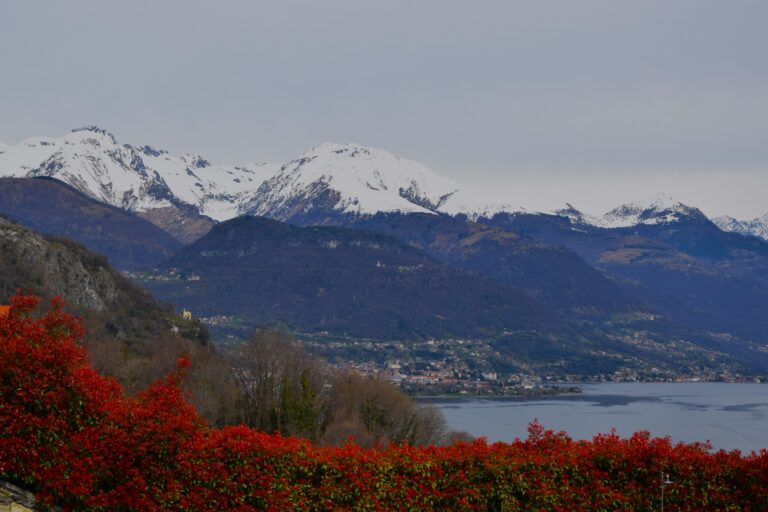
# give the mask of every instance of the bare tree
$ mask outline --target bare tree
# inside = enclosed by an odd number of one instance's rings
[[[441,410],[432,404],[426,405],[418,406],[417,411],[417,419],[413,430],[410,435],[409,442],[412,444],[421,446],[426,445],[435,445],[444,443],[446,439],[447,433],[445,418]]]
[[[179,356],[189,355],[192,363],[188,376],[184,381],[184,388],[190,392],[191,401],[203,417],[211,424],[217,426],[242,422],[238,408],[241,400],[239,388],[227,365],[211,345],[202,345],[170,333],[155,335],[154,342],[131,347],[125,341],[107,337],[97,339],[92,336],[86,337],[85,342],[92,364],[103,374],[115,377],[123,386],[127,392],[132,394],[144,389],[154,381],[163,378],[175,369]]]
[[[247,341],[230,352],[229,360],[244,397],[242,416],[247,424],[265,431],[301,436],[329,445],[341,445],[351,438],[364,447],[377,444],[404,443],[419,445],[442,443],[445,435],[445,422],[441,412],[435,407],[421,407],[390,382],[379,378],[371,378],[346,372],[331,377],[330,372],[284,332],[258,329]]]
[[[438,444],[442,441],[445,430],[445,423],[441,412],[433,407],[420,407],[393,384],[380,378],[371,378],[348,373],[339,376],[334,380],[329,397],[329,421],[323,441],[328,444],[340,444],[350,437],[363,446],[371,446],[375,444],[401,443],[406,442],[410,444]]]
[[[249,339],[231,352],[230,359],[235,377],[243,392],[245,403],[243,409],[244,418],[247,424],[268,432],[280,432],[286,435],[297,435],[316,440],[324,426],[321,394],[323,379],[319,364],[299,345],[283,332],[257,329]]]

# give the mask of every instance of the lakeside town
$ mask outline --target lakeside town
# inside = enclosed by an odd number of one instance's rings
[[[578,383],[592,382],[767,382],[766,376],[746,375],[724,363],[705,369],[690,368],[685,371],[661,368],[644,364],[635,359],[626,358],[626,366],[609,373],[576,374],[567,372],[568,361],[564,359],[551,363],[533,364],[504,357],[491,340],[451,339],[433,339],[410,341],[387,341],[331,338],[324,335],[298,335],[298,339],[306,349],[325,358],[334,369],[353,370],[362,375],[377,376],[397,384],[409,394],[420,396],[546,396],[582,393]],[[238,325],[237,318],[223,316],[200,318],[205,323],[214,328],[224,325]],[[682,355],[691,350],[692,344],[679,341],[666,345],[667,350]],[[629,334],[625,341],[637,345],[654,344],[641,333]],[[711,360],[715,360],[717,353],[707,354]],[[604,358],[612,354],[601,353]]]
[[[338,368],[353,368],[361,374],[379,376],[396,383],[407,392],[414,395],[467,396],[543,396],[581,393],[578,383],[594,382],[766,382],[766,376],[744,375],[725,366],[712,370],[683,372],[644,366],[623,368],[611,373],[598,373],[586,375],[570,374],[563,371],[568,362],[563,359],[554,364],[528,365],[506,359],[486,341],[457,339],[402,342],[398,341],[381,342],[366,340],[329,341],[314,339],[301,339],[308,349],[324,356]]]
[[[509,358],[501,353],[490,340],[454,339],[436,339],[401,341],[387,341],[360,339],[342,339],[321,334],[298,334],[297,338],[307,350],[321,356],[336,370],[353,370],[361,375],[376,376],[392,382],[411,395],[424,396],[548,396],[580,393],[579,383],[591,382],[766,382],[766,377],[743,374],[725,362],[719,364],[717,352],[709,351],[703,355],[714,364],[707,368],[697,368],[691,364],[685,371],[651,366],[631,357],[624,357],[621,368],[612,372],[583,374],[568,372],[569,361],[564,358],[551,362],[534,363]],[[218,315],[199,319],[218,333],[227,332],[226,343],[238,343],[238,338],[245,334],[245,327],[237,317]],[[658,344],[641,332],[628,334],[621,341],[632,345],[658,348]],[[691,344],[683,341],[674,341],[665,345],[665,349],[683,358],[696,348]],[[600,352],[600,356],[610,358],[616,355]],[[233,329],[241,332],[233,335]]]

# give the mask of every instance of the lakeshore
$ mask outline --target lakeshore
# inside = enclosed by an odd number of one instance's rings
[[[438,406],[443,411],[449,428],[467,432],[476,437],[485,437],[490,441],[512,441],[526,436],[529,423],[536,419],[546,428],[565,432],[574,439],[590,439],[598,433],[609,433],[614,427],[619,435],[627,436],[637,431],[647,430],[654,436],[670,436],[674,442],[711,442],[713,449],[738,449],[746,452],[768,447],[768,386],[761,384],[733,383],[687,383],[579,383],[582,393],[535,397],[444,397],[419,400]]]

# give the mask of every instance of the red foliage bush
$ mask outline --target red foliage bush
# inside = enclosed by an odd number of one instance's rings
[[[766,510],[768,506],[768,453],[713,452],[704,444],[678,444],[640,432],[627,440],[611,434],[597,436],[591,441],[576,441],[532,423],[528,439],[488,445],[484,440],[445,447],[418,448],[402,446],[365,450],[351,443],[341,448],[318,448],[303,440],[265,434],[245,427],[210,429],[187,402],[178,385],[189,361],[182,359],[176,372],[137,396],[128,399],[114,380],[99,375],[89,366],[85,352],[75,342],[83,332],[76,320],[62,312],[62,302],[55,300],[49,313],[36,316],[37,298],[21,294],[14,299],[9,315],[0,318],[0,477],[35,491],[41,500],[72,510],[483,510],[657,510],[662,470],[675,482],[666,488],[666,510]]]

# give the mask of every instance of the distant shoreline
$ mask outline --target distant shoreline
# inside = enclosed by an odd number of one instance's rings
[[[580,387],[576,386],[561,387],[566,391],[558,392],[551,391],[560,386],[553,386],[544,388],[538,388],[538,390],[546,390],[542,391],[533,390],[529,393],[491,394],[462,394],[456,393],[420,395],[421,394],[410,395],[414,400],[433,399],[499,399],[520,398],[524,399],[550,397],[573,396],[578,396],[582,395],[583,391]]]

